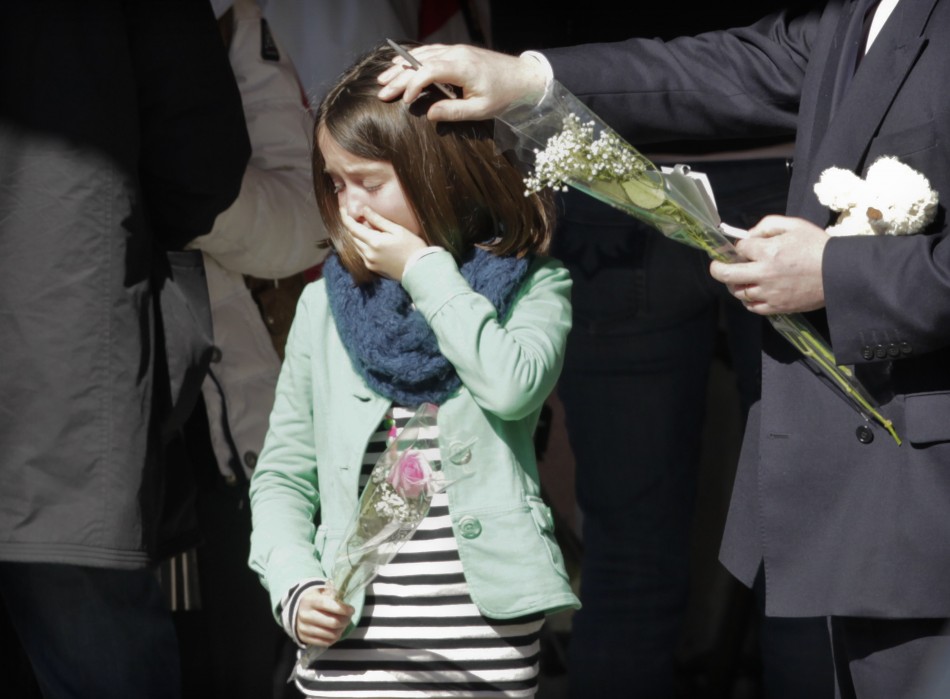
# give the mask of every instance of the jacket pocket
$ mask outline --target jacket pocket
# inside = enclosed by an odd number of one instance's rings
[[[532,517],[539,534],[546,546],[550,560],[558,574],[567,580],[568,576],[562,551],[556,541],[554,531],[554,519],[550,507],[546,505],[541,498],[534,496],[527,496],[526,500],[530,508]]]
[[[936,146],[937,140],[933,121],[932,120],[894,131],[881,133],[870,142],[869,153],[866,163],[869,167],[879,156],[893,156],[905,161],[910,156],[930,149]]]
[[[950,441],[950,391],[916,394],[910,394],[905,397],[905,419],[906,423],[905,432],[908,442],[915,445],[920,445],[944,442]]]
[[[314,542],[315,549],[319,552],[325,551],[328,530],[326,526],[321,524],[317,528],[315,535]]]
[[[473,600],[482,613],[497,619],[511,618],[525,614],[577,606],[577,601],[571,590],[560,550],[553,536],[553,522],[542,501],[537,501],[514,509],[496,512],[475,512],[452,517],[466,580]]]
[[[344,531],[339,528],[331,528],[323,525],[319,525],[316,531],[314,539],[314,548],[315,554],[324,570],[325,577],[328,581],[332,575],[334,563],[343,540]]]

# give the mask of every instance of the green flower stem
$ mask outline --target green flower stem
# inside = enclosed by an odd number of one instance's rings
[[[853,402],[861,414],[868,420],[873,419],[886,429],[899,446],[902,442],[891,421],[885,418],[875,407],[873,401],[856,379],[853,373],[848,367],[837,364],[834,355],[823,341],[803,318],[796,315],[776,314],[768,317],[774,328],[798,349],[813,366],[817,366],[818,370],[833,381]]]
[[[349,584],[357,570],[364,562],[370,554],[363,554],[357,563],[351,565],[345,576],[339,585],[333,585],[333,597],[338,601],[342,603],[348,591]]]
[[[660,204],[649,210],[636,206],[629,198],[621,183],[610,181],[583,182],[565,178],[568,184],[653,226],[670,239],[703,250],[713,259],[727,263],[739,262],[743,260],[732,244],[712,222],[703,221],[699,215],[691,212],[686,204],[675,201],[675,194],[666,188],[665,196]],[[847,366],[837,364],[832,351],[807,320],[799,314],[774,314],[767,317],[772,326],[795,347],[799,350],[808,364],[817,372],[825,376],[844,393],[858,412],[867,420],[873,419],[886,429],[899,446],[902,442],[891,421],[885,418],[875,406],[873,400]],[[647,183],[654,184],[658,174],[654,169]]]

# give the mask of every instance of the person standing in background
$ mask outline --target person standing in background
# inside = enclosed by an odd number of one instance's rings
[[[262,0],[264,14],[276,35],[280,37],[296,67],[306,94],[312,104],[317,104],[347,66],[363,53],[385,39],[412,39],[427,42],[462,43],[491,46],[489,0],[347,0],[343,2],[313,2],[309,0]]]
[[[768,697],[831,697],[833,688],[826,623],[822,617],[778,625],[755,614],[755,597],[720,566],[717,555],[745,414],[759,396],[761,318],[751,314],[708,274],[708,255],[668,239],[643,222],[575,190],[559,194],[559,221],[551,250],[572,271],[574,321],[558,389],[575,463],[575,484],[583,546],[580,595],[584,606],[572,617],[568,659],[569,682],[573,696],[724,697],[734,683],[753,679]],[[519,0],[492,3],[494,49],[512,53],[594,42],[620,41],[632,35],[672,39],[686,31],[697,33],[750,22],[778,2],[716,6],[694,1],[655,8],[645,17],[640,9],[618,10],[614,22],[565,2],[553,13],[548,3]],[[651,144],[646,155],[659,165],[685,164],[709,177],[723,220],[747,229],[768,213],[784,209],[790,175],[791,137],[781,136],[701,141],[680,140]],[[730,393],[708,396],[710,368],[721,357],[734,372],[738,401]],[[736,430],[709,443],[707,407],[737,418]],[[762,648],[751,651],[763,672],[753,673],[740,665],[749,634],[760,639]],[[636,144],[636,131],[620,134]]]
[[[255,470],[274,397],[274,390],[289,327],[302,286],[316,277],[328,248],[316,244],[327,237],[315,204],[311,163],[312,122],[306,110],[320,99],[323,88],[347,66],[347,57],[388,37],[441,23],[454,40],[462,40],[460,12],[423,23],[421,2],[341,2],[309,3],[212,0],[241,93],[253,152],[239,197],[228,210],[219,215],[211,232],[194,240],[189,246],[204,252],[216,347],[202,390],[204,413],[193,416],[190,426],[193,441],[205,446],[201,473],[198,507],[203,542],[189,556],[191,574],[182,576],[183,564],[176,569],[194,611],[175,614],[182,637],[186,693],[196,697],[214,693],[237,697],[297,695],[296,688],[286,682],[296,649],[267,613],[266,595],[247,565],[250,513],[247,504],[247,482]],[[307,75],[308,82],[302,85],[297,73]],[[444,10],[454,3],[438,3]]]
[[[157,293],[174,287],[165,256],[211,228],[214,218],[236,198],[250,151],[238,94],[209,6],[188,1],[53,0],[33,3],[4,3],[0,15],[0,354],[0,393],[4,398],[0,416],[0,596],[46,698],[180,697],[179,657],[175,634],[152,563],[196,540],[186,496],[169,477],[188,467],[169,419],[182,377],[168,344],[182,319],[159,315]]]
[[[188,247],[203,252],[215,339],[211,365],[202,386],[201,414],[194,415],[190,425],[193,441],[204,445],[202,461],[197,469],[199,484],[197,504],[201,541],[174,573],[189,572],[180,583],[191,591],[186,606],[180,594],[176,600],[183,609],[175,614],[181,640],[185,697],[227,696],[233,699],[259,699],[281,695],[288,687],[281,660],[285,637],[269,615],[266,595],[248,565],[250,528],[248,484],[264,441],[286,337],[303,286],[320,272],[318,267],[327,253],[326,234],[317,209],[311,174],[310,117],[293,64],[262,16],[257,0],[214,0],[213,4],[240,93],[251,146],[251,155],[237,200],[217,217],[210,232],[193,240]]]

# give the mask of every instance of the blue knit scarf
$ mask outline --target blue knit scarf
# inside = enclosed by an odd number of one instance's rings
[[[357,286],[334,252],[326,260],[323,270],[331,310],[338,332],[356,370],[374,391],[402,405],[415,406],[423,402],[441,404],[460,387],[461,382],[453,366],[441,353],[434,333],[399,282],[380,277],[369,283]],[[530,263],[529,257],[500,257],[475,247],[462,261],[460,272],[474,291],[486,297],[494,306],[501,320],[505,319]]]

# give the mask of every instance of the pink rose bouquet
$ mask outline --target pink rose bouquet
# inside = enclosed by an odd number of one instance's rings
[[[340,600],[344,600],[363,588],[374,578],[380,567],[391,561],[403,543],[411,537],[428,512],[432,497],[448,485],[441,470],[433,470],[419,445],[425,430],[435,426],[438,407],[432,404],[424,403],[378,459],[361,494],[358,507],[348,527],[334,562],[328,586]]]
[[[425,402],[417,411],[378,459],[361,494],[357,508],[347,528],[333,564],[326,587],[339,601],[346,601],[369,584],[383,566],[391,561],[403,544],[411,537],[428,513],[433,496],[451,485],[442,471],[432,468],[425,456],[420,442],[426,429],[435,426],[438,407]],[[312,646],[302,653],[298,661],[305,669],[327,648]]]
[[[432,482],[432,471],[426,459],[420,454],[414,451],[408,451],[402,455],[391,469],[386,481],[402,497],[406,500],[414,500],[427,491]]]

